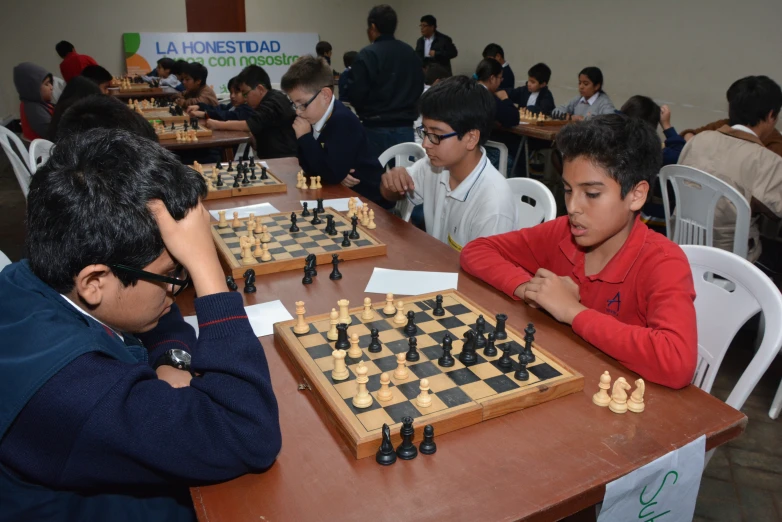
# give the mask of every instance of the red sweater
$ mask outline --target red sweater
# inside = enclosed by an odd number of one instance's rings
[[[463,269],[518,300],[514,293],[518,286],[529,281],[539,268],[545,268],[561,276],[570,276],[579,286],[581,303],[590,309],[577,314],[572,325],[574,332],[646,379],[672,388],[682,388],[692,381],[697,359],[697,334],[694,304],[695,292],[688,260],[680,248],[665,237],[650,230],[637,218],[625,244],[598,274],[585,276],[583,251],[578,248],[571,237],[568,217],[562,217],[534,227],[472,241],[461,251],[461,264]]]
[[[96,61],[90,56],[76,53],[76,51],[72,51],[64,57],[60,65],[60,70],[63,78],[66,83],[70,81],[73,78],[80,75],[85,68],[90,65],[98,65]]]

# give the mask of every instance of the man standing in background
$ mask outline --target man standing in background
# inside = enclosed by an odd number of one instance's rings
[[[414,141],[413,124],[417,117],[417,103],[423,89],[423,72],[420,61],[412,47],[394,37],[398,17],[391,6],[383,4],[375,7],[370,11],[367,21],[367,34],[371,43],[359,52],[353,63],[348,84],[350,100],[365,128],[372,153],[377,157],[394,144]]]
[[[416,52],[426,67],[430,63],[436,63],[445,67],[449,73],[452,73],[450,61],[458,55],[458,52],[450,37],[437,31],[437,22],[435,17],[431,15],[424,15],[420,21],[420,29],[422,36],[418,39],[416,47]]]

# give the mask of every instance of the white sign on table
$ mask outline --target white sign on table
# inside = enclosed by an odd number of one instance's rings
[[[396,295],[417,295],[458,288],[458,273],[393,270],[375,267],[365,291],[369,293],[392,293]]]
[[[287,321],[293,319],[291,315],[287,310],[280,300],[277,300],[253,305],[245,307],[246,312],[254,333],[257,337],[261,337],[273,334],[273,325],[277,322]],[[194,327],[197,336],[199,332],[197,316],[190,316],[184,317],[185,321]]]
[[[219,220],[219,210],[225,210],[227,219],[232,219],[234,211],[238,212],[239,219],[243,219],[248,218],[250,213],[260,216],[271,214],[279,212],[274,206],[268,203],[257,204],[226,209],[211,210],[209,213],[215,220]]]

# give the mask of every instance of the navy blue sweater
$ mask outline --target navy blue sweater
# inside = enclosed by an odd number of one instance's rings
[[[0,275],[0,338],[4,340],[0,365],[0,505],[0,520],[181,520],[192,516],[192,506],[187,506],[187,486],[223,481],[271,466],[280,450],[281,442],[277,405],[264,352],[248,321],[240,294],[222,293],[195,299],[200,331],[198,340],[175,305],[152,331],[138,336],[145,346],[134,346],[134,336],[125,336],[124,344],[115,333],[77,310],[32,273],[26,260],[6,267]],[[201,375],[192,379],[190,387],[176,389],[158,379],[151,365],[161,353],[176,346],[192,353],[192,370]]]
[[[346,103],[350,103],[349,94],[349,80],[351,76],[351,68],[346,68],[340,76],[338,83],[338,98],[340,102]]]
[[[380,180],[384,170],[377,157],[371,154],[364,128],[358,118],[338,100],[334,100],[333,110],[316,141],[312,132],[298,138],[299,161],[303,171],[312,176],[321,176],[321,182],[325,184],[337,184],[342,182],[352,168],[356,171],[350,175],[360,180],[359,184],[353,187],[354,191],[384,208],[391,208],[395,204],[382,198],[380,191]]]
[[[541,112],[546,115],[550,115],[556,107],[553,96],[548,87],[543,87],[538,91],[539,93],[534,105],[529,107],[527,103],[531,94],[525,85],[508,92],[509,96],[513,103],[517,104],[519,108],[527,108],[536,113]]]
[[[199,108],[206,113],[208,117],[214,119],[222,121],[246,121],[253,115],[254,111],[248,104],[244,103],[238,106],[234,107],[231,103],[221,104],[217,106],[213,106],[203,103],[199,103]]]
[[[515,85],[515,75],[511,69],[510,65],[508,64],[503,66],[503,79],[499,87],[500,90],[510,90],[514,89]]]
[[[496,112],[495,119],[501,126],[509,128],[519,125],[520,119],[519,111],[510,99],[501,100],[495,95],[493,95],[496,103]]]

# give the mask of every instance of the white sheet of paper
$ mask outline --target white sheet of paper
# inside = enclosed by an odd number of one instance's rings
[[[257,216],[266,215],[279,212],[274,206],[268,203],[260,203],[241,207],[237,207],[226,209],[226,218],[230,220],[233,218],[233,212],[239,212],[239,218],[242,219],[248,218],[250,213],[253,213]],[[208,213],[216,220],[219,220],[219,215],[218,210],[213,210]]]
[[[693,518],[699,488],[704,465],[705,449],[705,435],[690,443],[665,455],[650,463],[606,485],[606,491],[598,522],[625,522],[629,520],[640,521],[690,522]]]
[[[294,319],[279,299],[269,302],[257,304],[245,307],[246,312],[254,333],[257,337],[261,337],[273,334],[273,323]],[[197,336],[199,332],[197,316],[188,316],[184,317],[185,321],[193,326]]]
[[[457,289],[458,283],[458,273],[411,271],[384,269],[376,266],[364,292],[371,293],[392,293],[396,295],[416,295],[451,289]]]
[[[324,200],[323,205],[325,207],[332,207],[335,211],[346,212],[349,210],[348,206],[349,198],[340,198],[338,199],[328,199]],[[306,202],[310,211],[317,207],[317,200],[305,201],[303,199],[300,203],[302,204]]]

